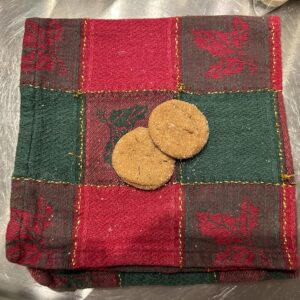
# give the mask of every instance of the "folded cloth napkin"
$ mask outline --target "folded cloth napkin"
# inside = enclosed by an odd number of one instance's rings
[[[225,282],[294,277],[298,266],[297,255],[295,191],[292,161],[282,91],[280,33],[280,19],[275,16],[264,18],[237,16],[220,16],[216,17],[186,17],[154,19],[108,20],[78,19],[26,19],[21,68],[21,107],[20,128],[11,192],[11,215],[7,231],[7,258],[12,262],[27,266],[37,282],[53,288],[107,287],[150,284],[186,284],[208,282]],[[209,143],[200,154],[190,159],[178,162],[175,173],[170,182],[156,191],[142,191],[126,185],[116,174],[111,165],[112,150],[120,137],[133,128],[147,125],[149,114],[155,106],[174,97],[196,105],[208,118],[210,129]]]

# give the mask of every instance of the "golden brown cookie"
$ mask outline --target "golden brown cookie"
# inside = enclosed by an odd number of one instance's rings
[[[174,158],[183,159],[191,157],[200,152],[207,142],[209,135],[209,131],[207,119],[197,107],[184,101],[176,100],[169,100],[157,106],[152,112],[149,118],[148,126],[150,135],[154,143],[159,147],[161,151]]]
[[[125,180],[122,178],[124,181],[125,182],[129,185],[130,185],[139,189],[146,190],[155,190],[159,188],[160,186],[161,188],[161,185],[157,186],[148,185],[148,186],[139,185]]]
[[[124,135],[116,144],[112,154],[112,165],[116,172],[125,182],[138,188],[147,190],[155,189],[165,184],[171,177],[174,171],[175,164],[175,160],[162,152],[155,146],[150,136],[147,128],[139,127]]]

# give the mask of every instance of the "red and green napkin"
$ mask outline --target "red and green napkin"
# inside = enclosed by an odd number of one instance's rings
[[[292,159],[282,92],[282,76],[279,17],[273,16],[265,18],[237,16],[199,17],[155,19],[107,20],[79,19],[26,19],[21,68],[21,107],[20,128],[11,192],[11,215],[7,231],[7,258],[12,262],[27,266],[36,281],[53,288],[107,287],[152,284],[181,284],[242,281],[294,277],[298,267],[296,229],[296,206]],[[174,97],[196,105],[207,117],[210,128],[210,138],[204,150],[193,158],[178,162],[175,174],[167,185],[155,191],[142,191],[126,185],[115,173],[111,164],[111,155],[115,144],[122,135],[138,126],[147,126],[148,115],[156,105]]]

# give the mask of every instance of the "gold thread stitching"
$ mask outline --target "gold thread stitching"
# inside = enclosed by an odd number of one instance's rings
[[[80,183],[82,178],[83,160],[83,144],[84,128],[83,124],[84,120],[84,101],[83,97],[81,101],[80,118],[80,148],[79,163],[79,181]]]
[[[176,20],[175,29],[176,27],[175,38],[175,44],[176,50],[175,48],[176,58],[176,69],[177,75],[176,79],[177,81],[176,85],[178,88],[180,79],[179,71],[180,73],[179,66],[179,53],[178,36],[178,30],[179,30],[178,26],[179,20],[177,16]]]
[[[271,185],[278,186],[282,185],[280,183],[264,182],[255,181],[251,182],[247,181],[229,181],[225,180],[225,181],[205,182],[199,182],[187,183],[183,183],[181,182],[182,185],[205,185],[222,184],[242,184],[259,185],[257,184],[266,185]]]
[[[179,185],[179,214],[180,212],[179,221],[179,267],[182,268],[183,266],[183,251],[182,234],[182,228],[183,214],[183,210],[182,193],[182,187],[183,186]]]
[[[14,180],[21,181],[32,181],[40,183],[58,184],[65,185],[77,185],[75,184],[70,182],[58,181],[49,180],[41,179],[36,179],[28,177],[18,177],[12,176],[13,181]]]
[[[276,81],[275,83],[276,66],[276,54],[275,49],[276,51],[275,44],[275,29],[273,21],[272,23],[272,27],[271,32],[272,30],[271,34],[272,34],[271,38],[272,42],[272,57],[273,55],[272,64],[272,80],[273,86],[274,88]]]
[[[57,88],[44,87],[40,86],[35,86],[31,84],[20,84],[20,87],[30,87],[36,89],[40,89],[49,91],[58,92],[75,93],[78,91],[76,90],[65,90]]]
[[[293,180],[294,180],[295,175],[293,174],[282,174],[281,176],[284,181]]]
[[[281,178],[284,180],[287,176],[291,176],[290,175],[284,174],[283,165],[283,155],[281,138],[279,129],[280,127],[279,119],[277,109],[277,100],[274,92],[274,107],[275,121],[275,125],[278,137],[278,145],[280,164],[281,174]],[[287,221],[286,220],[286,206],[287,208],[286,199],[286,193],[285,189],[286,185],[285,183],[282,184],[283,194],[283,241],[286,254],[288,259],[289,265],[289,269],[291,269],[292,263],[287,243],[286,230]],[[271,38],[272,42],[272,53],[273,57],[272,64],[272,82],[274,87],[275,85],[275,81],[276,67],[277,67],[276,62],[276,54],[275,49],[276,51],[275,40],[275,29],[274,22],[272,22],[272,34]]]
[[[80,120],[80,155],[78,165],[79,163],[79,182],[80,184],[82,179],[83,161],[83,142],[84,130],[83,126],[84,118],[84,99],[85,98],[81,97]],[[75,228],[74,241],[74,246],[72,258],[72,266],[74,267],[76,263],[76,255],[78,242],[77,242],[80,220],[79,216],[81,205],[81,186],[79,183],[78,190],[78,197],[75,214],[76,213],[77,220]],[[84,56],[86,44],[86,31],[87,21],[85,18],[84,22],[83,35],[82,58],[82,62],[81,79],[80,86],[82,90],[85,78],[84,75],[85,62],[84,61]],[[79,90],[76,94],[78,98],[82,93],[81,90]]]
[[[89,90],[85,91],[81,89],[77,90],[67,90],[52,88],[40,86],[35,86],[31,84],[20,84],[20,87],[30,87],[36,89],[41,89],[56,92],[63,92],[72,93],[76,96],[83,94],[86,94],[91,93],[89,94],[98,93],[104,93],[102,94],[109,93],[125,93],[144,92],[171,92],[176,93],[177,91],[178,90],[164,89],[145,89],[125,90],[103,90],[91,91]]]
[[[75,266],[76,262],[76,254],[78,242],[77,243],[78,234],[78,230],[80,222],[79,215],[81,203],[81,187],[79,184],[78,189],[78,199],[76,204],[76,208],[75,212],[77,217],[77,220],[75,228],[74,241],[74,247],[72,255],[72,266]]]
[[[184,90],[184,86],[181,82],[180,84],[180,67],[179,58],[180,60],[179,51],[179,19],[177,16],[175,26],[175,46],[176,64],[176,72],[177,74],[176,79],[176,83],[177,91],[179,91],[179,92]]]
[[[286,229],[287,223],[286,218],[287,220],[286,207],[287,209],[286,193],[285,189],[286,185],[284,184],[282,185],[283,193],[283,238],[285,250],[288,260],[289,264],[288,268],[291,269],[292,269],[292,262],[287,243],[287,238]]]
[[[280,170],[282,176],[284,174],[283,163],[283,156],[282,145],[280,132],[279,130],[280,126],[278,113],[277,108],[277,104],[276,93],[273,94],[274,99],[273,110],[274,108],[275,124],[275,128],[277,133],[278,139],[278,154],[280,162]]]
[[[106,90],[88,91],[83,91],[83,93],[126,93],[143,92],[176,92],[176,90],[166,89],[136,89],[132,90]]]
[[[167,183],[166,185],[175,184],[180,184],[184,186],[195,185],[203,185],[224,184],[242,184],[259,185],[257,184],[266,185],[280,186],[283,185],[279,183],[263,182],[259,182],[237,181],[227,181],[205,182],[200,182],[184,183],[180,181],[178,182]],[[12,179],[14,180],[23,181],[31,181],[41,183],[54,184],[71,185],[78,186],[78,184],[69,182],[59,181],[54,181],[42,179],[36,179],[28,177],[14,177],[13,175]],[[87,184],[83,184],[80,186],[85,187],[94,187],[98,188],[115,187],[119,187],[128,186],[130,185],[124,184],[111,184],[105,185]],[[292,186],[295,184],[284,184],[287,186]]]
[[[183,215],[182,194],[182,187],[183,186],[179,185],[179,227],[178,231],[179,239],[179,267],[182,268],[183,266],[183,257],[182,232],[182,225]],[[177,48],[175,49],[176,57],[176,73],[177,71],[176,81],[177,91],[182,91],[184,85],[180,83],[180,79],[179,50],[179,42],[178,38],[179,32],[179,19],[177,16],[176,21],[175,46]],[[179,165],[180,171],[180,182],[182,182],[181,171],[181,160]]]
[[[119,287],[122,287],[122,280],[121,275],[122,274],[118,273],[119,283]]]
[[[282,90],[277,90],[266,88],[265,89],[247,90],[237,90],[223,91],[207,92],[203,91],[203,93],[199,92],[193,92],[186,90],[184,90],[185,93],[193,95],[203,95],[220,94],[225,94],[242,93],[260,92],[282,92]]]
[[[84,61],[85,56],[86,40],[86,33],[87,21],[85,18],[84,22],[83,35],[83,39],[82,56],[82,65],[81,76],[81,80],[80,89],[83,90],[83,86],[85,81],[84,73],[85,67],[85,59]]]
[[[56,92],[63,92],[72,93],[76,96],[83,94],[96,93],[102,94],[109,93],[123,93],[146,92],[164,92],[177,93],[178,91],[188,93],[186,94],[196,95],[203,96],[201,95],[220,94],[227,94],[240,93],[263,92],[282,92],[282,90],[278,90],[266,88],[267,89],[247,90],[224,91],[208,92],[194,92],[186,90],[184,84],[180,83],[180,86],[176,89],[178,90],[164,89],[156,89],[150,90],[152,89],[130,90],[102,90],[94,91],[72,90],[68,90],[56,89],[39,86],[35,86],[31,84],[21,84],[20,87],[24,86],[25,88],[26,86],[37,89],[41,89]]]
[[[183,185],[184,185],[183,181],[183,177],[182,172],[183,174],[182,169],[182,160],[180,160],[179,163],[179,173],[180,177],[179,175],[180,179],[179,177],[180,182],[179,183]]]

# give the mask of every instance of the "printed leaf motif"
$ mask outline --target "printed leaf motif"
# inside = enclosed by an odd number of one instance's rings
[[[223,250],[216,253],[214,260],[215,266],[253,266],[258,260],[263,264],[268,264],[269,262],[262,249],[257,248],[253,243],[252,238],[254,229],[257,227],[259,213],[258,208],[253,205],[249,199],[244,198],[240,208],[240,212],[238,216],[233,216],[219,213],[215,214],[207,212],[197,212],[198,222],[198,229],[202,235],[212,238],[216,243],[218,245],[222,246]]]
[[[115,145],[120,138],[125,134],[134,128],[135,124],[140,120],[144,119],[147,111],[147,107],[145,106],[136,105],[136,106],[131,107],[124,109],[117,110],[113,110],[110,116],[106,119],[104,112],[100,111],[97,112],[98,117],[101,122],[105,122],[109,128],[110,135],[109,140],[105,147],[104,152],[104,159],[107,163],[111,164],[111,157],[112,151]]]
[[[249,25],[239,17],[233,17],[232,22],[232,31],[227,32],[212,30],[193,30],[194,42],[197,46],[197,47],[209,52],[212,56],[220,58],[216,63],[217,64],[212,65],[206,74],[206,77],[212,79],[219,79],[228,76],[241,73],[247,67],[251,75],[255,74],[256,66],[252,60],[246,56],[245,45],[249,37]]]
[[[48,228],[51,223],[51,219],[52,209],[43,199],[44,198],[40,197],[37,202],[37,209],[33,217],[33,223],[32,227],[34,228],[34,233],[38,235],[42,235],[44,231]]]
[[[61,39],[62,33],[62,28],[61,24],[54,20],[49,21],[46,27],[40,25],[36,22],[32,20],[27,20],[27,33],[24,37],[23,46],[23,53],[21,67],[23,72],[31,72],[37,70],[43,70],[52,71],[57,64],[58,68],[59,75],[64,75],[67,73],[67,69],[64,63],[58,56],[57,46],[57,42]]]
[[[26,265],[37,266],[41,261],[45,261],[47,266],[51,266],[52,254],[50,250],[44,248],[43,236],[45,231],[51,224],[51,217],[53,210],[51,206],[40,196],[37,202],[37,211],[33,214],[29,213],[29,212],[13,208],[11,210],[11,220],[9,224],[6,237],[7,241],[7,256],[13,261]]]

